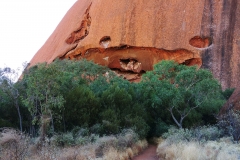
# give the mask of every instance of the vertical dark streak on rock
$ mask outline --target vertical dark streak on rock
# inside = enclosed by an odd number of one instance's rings
[[[222,13],[222,17],[228,17],[223,19],[222,18],[221,27],[222,34],[220,38],[222,46],[221,49],[221,63],[220,76],[221,82],[223,79],[223,86],[229,88],[231,85],[231,78],[232,74],[231,61],[231,57],[233,53],[233,41],[235,24],[236,18],[237,0],[224,0]],[[225,29],[226,25],[225,23],[229,24],[228,25],[227,29],[226,27]],[[226,21],[227,19],[227,23]]]
[[[131,35],[133,35],[129,37],[131,37],[130,42],[135,45],[136,45],[136,34],[135,36],[136,32],[135,34],[135,27],[136,29],[135,25],[136,27],[135,22],[137,21],[135,16],[136,14],[136,5],[138,4],[133,4],[133,7],[131,13],[130,21],[129,24],[130,22],[129,27],[129,32],[131,32],[127,34]]]
[[[121,38],[120,42],[125,42],[126,40],[126,24],[127,26],[126,21],[126,13],[122,18],[121,29],[122,31]]]
[[[155,38],[153,39],[152,40],[155,47],[157,44],[156,45],[157,39],[158,38]],[[154,18],[154,22],[157,23],[158,22],[157,17],[157,16],[152,17]],[[151,27],[153,27],[153,30],[155,30],[155,25],[157,24],[155,24]],[[154,12],[155,16],[157,13],[156,9]],[[158,35],[158,33],[156,33],[157,35]],[[156,2],[156,4],[157,4],[157,3]],[[158,36],[157,36],[157,37],[158,37]]]
[[[219,36],[219,40],[221,45],[221,49],[219,54],[221,54],[221,58],[220,65],[221,63],[220,70],[220,80],[224,86],[226,85],[226,81],[222,80],[222,79],[224,76],[226,71],[223,69],[226,67],[225,60],[226,62],[228,57],[225,57],[226,47],[224,41],[226,41],[226,29],[224,29],[225,24],[226,22],[225,23],[226,18],[225,17],[227,13],[226,14],[227,8],[227,0],[223,0],[222,9],[222,15],[220,31],[221,29],[221,35]]]
[[[213,24],[214,19],[213,3],[214,0],[205,0],[204,4],[204,8],[203,13],[201,27],[201,31],[200,33],[201,37],[208,37],[212,38],[212,43],[214,43],[214,30],[211,26],[215,25]],[[208,49],[204,51],[203,50],[202,57],[203,63],[202,67],[205,68],[211,69],[212,67],[212,63],[211,63],[213,58],[212,54],[213,50],[212,49]]]
[[[233,0],[232,2],[230,12],[231,10],[230,21],[230,29],[229,34],[227,39],[229,43],[228,45],[229,47],[229,51],[231,55],[233,55],[233,49],[234,33],[236,25],[236,20],[237,22],[236,18],[237,14],[236,13],[238,12],[236,12],[238,4],[237,6],[238,1],[237,3],[238,0]],[[230,81],[228,83],[228,87],[231,87],[231,83],[232,77],[227,79]],[[229,62],[229,67],[231,67],[231,59],[230,57],[233,57],[231,56],[229,56]],[[232,72],[228,73],[232,76],[233,76],[233,72],[232,74],[233,69],[233,67],[230,71]]]
[[[209,5],[210,9],[209,8],[210,12],[210,25],[213,26],[214,24],[214,10],[213,5],[214,1],[213,3],[214,0],[210,0],[210,5],[209,3],[210,7]],[[210,37],[213,37],[214,35],[214,31],[213,27],[210,27]]]
[[[154,20],[154,25],[152,27],[153,30],[156,30],[155,28],[157,27],[155,26],[160,27],[160,23],[161,23],[157,16],[153,16]],[[162,37],[159,36],[159,32],[157,31],[156,32],[156,37],[152,40],[154,45],[154,46],[158,46],[159,44],[156,43],[159,41],[156,41]],[[154,15],[156,15],[160,14],[161,11],[157,10],[155,10],[154,13]],[[159,1],[159,0],[155,0],[155,4],[160,7],[161,2],[160,4]]]
[[[122,15],[122,20],[121,29],[122,31],[121,38],[120,42],[126,42],[127,40],[127,33],[128,35],[127,31],[127,27],[125,26],[128,26],[127,21],[128,17],[127,16],[127,11],[128,11],[131,6],[130,4],[129,6],[127,6],[125,10],[126,12],[124,15],[123,17]]]
[[[213,71],[215,77],[219,79],[221,83],[223,88],[227,88],[237,84],[232,84],[233,73],[233,69],[231,63],[231,58],[233,55],[233,48],[234,32],[236,29],[236,20],[237,16],[236,12],[239,1],[235,0],[222,0],[222,2],[217,2],[214,0],[205,0],[204,8],[201,27],[201,33],[200,31],[202,37],[211,37],[213,45],[212,47],[202,52],[203,68],[207,68]],[[217,22],[217,18],[216,20],[215,17],[217,13],[222,15],[221,16],[220,22]],[[222,6],[221,10],[218,11],[219,6]]]

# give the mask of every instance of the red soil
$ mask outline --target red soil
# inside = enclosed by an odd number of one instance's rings
[[[139,155],[133,158],[133,160],[158,160],[156,153],[157,146],[155,145],[149,145],[149,147]]]

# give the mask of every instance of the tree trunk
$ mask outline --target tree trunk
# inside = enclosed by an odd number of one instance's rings
[[[179,123],[173,114],[173,108],[175,107],[173,107],[170,109],[169,110],[174,121],[181,130],[182,128],[182,120],[183,120],[181,116],[181,121]]]
[[[51,113],[51,110],[50,113],[52,126],[52,130],[54,133],[54,124],[53,117]]]
[[[63,122],[64,132],[66,132],[66,127],[64,114],[63,112]]]
[[[40,136],[40,142],[43,143],[44,142],[46,138],[47,130],[49,126],[51,120],[51,116],[49,119],[49,115],[47,115],[43,114],[41,117],[41,121]]]
[[[22,132],[23,131],[22,128],[22,119],[19,106],[18,104],[18,100],[16,98],[15,100],[15,106],[17,109],[18,114],[19,118],[20,131]]]

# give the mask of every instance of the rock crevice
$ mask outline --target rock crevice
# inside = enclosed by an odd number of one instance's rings
[[[74,31],[70,34],[69,38],[66,39],[66,43],[69,44],[77,43],[81,40],[85,38],[89,33],[89,31],[91,24],[91,17],[89,13],[91,5],[93,4],[91,3],[89,7],[86,9],[83,20],[82,21],[80,27],[79,27]]]

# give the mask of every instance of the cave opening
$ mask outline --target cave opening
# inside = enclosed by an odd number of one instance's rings
[[[109,45],[111,41],[111,37],[109,36],[105,36],[101,38],[99,42],[99,46],[100,45],[104,48],[108,48],[108,44]]]
[[[120,77],[122,77],[122,78],[131,82],[140,82],[141,80],[141,76],[147,72],[143,70],[140,71],[142,72],[136,73],[132,71],[123,70],[118,68],[110,68],[114,73]]]
[[[128,58],[124,59],[119,59],[119,62],[122,70],[129,71],[131,71],[135,73],[140,73],[142,70],[142,66],[141,62],[138,62],[138,60],[133,58]]]
[[[120,59],[120,63],[121,62],[127,65],[127,64],[132,63],[134,63],[138,61],[136,59],[128,58],[126,59]]]
[[[188,66],[193,66],[196,65],[199,69],[201,67],[202,63],[202,59],[200,58],[190,58],[192,59],[188,59],[181,63],[180,64]]]

